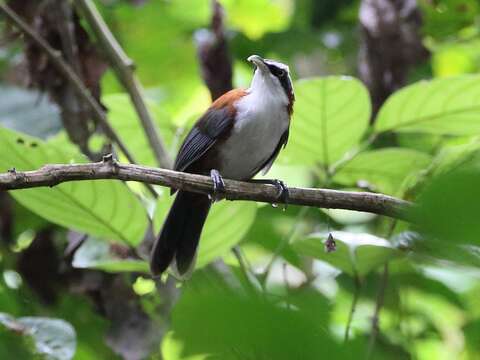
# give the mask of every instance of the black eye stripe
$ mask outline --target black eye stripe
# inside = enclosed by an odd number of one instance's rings
[[[275,76],[279,78],[281,78],[285,77],[286,73],[286,71],[282,69],[277,67],[277,66],[267,64],[268,67],[271,73]]]
[[[288,71],[271,63],[265,62],[269,69],[272,75],[273,75],[278,78],[279,81],[286,94],[289,99],[294,98],[292,85],[291,82],[290,78],[288,75]]]

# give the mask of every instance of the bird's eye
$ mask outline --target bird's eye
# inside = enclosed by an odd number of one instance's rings
[[[285,74],[286,73],[285,70],[284,70],[276,67],[274,68],[273,69],[272,74],[276,77],[278,78],[282,78]]]

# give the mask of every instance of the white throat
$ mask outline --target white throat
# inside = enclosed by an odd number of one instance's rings
[[[251,85],[246,96],[239,100],[236,106],[237,113],[235,123],[230,136],[222,148],[221,158],[223,165],[220,171],[224,177],[239,180],[249,179],[261,170],[267,171],[271,165],[269,160],[289,126],[290,117],[287,109],[288,99],[280,83],[276,84],[271,78],[265,77],[257,69]]]
[[[270,74],[264,74],[261,70],[257,68],[255,72],[248,92],[254,95],[255,98],[262,98],[267,101],[277,102],[287,106],[289,102],[289,100],[285,92],[278,79],[274,77]]]

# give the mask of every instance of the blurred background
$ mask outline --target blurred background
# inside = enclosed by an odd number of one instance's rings
[[[420,226],[367,213],[290,206],[286,209],[253,202],[222,202],[214,205],[203,233],[196,271],[187,283],[177,283],[173,278],[151,279],[146,261],[153,237],[159,230],[171,202],[168,189],[155,186],[157,197],[139,183],[91,181],[0,194],[0,358],[95,359],[303,359],[336,358],[405,359],[480,359],[480,275],[477,174],[469,172],[479,168],[480,87],[480,2],[474,0],[95,0],[9,0],[0,11],[0,171],[38,169],[44,164],[96,161],[112,151],[120,161],[132,161],[111,139],[98,116],[38,43],[39,37],[55,50],[78,77],[138,164],[167,167],[187,131],[215,98],[233,87],[248,87],[253,71],[246,58],[253,53],[289,64],[297,97],[289,143],[267,177],[283,179],[288,185],[374,191],[421,203]],[[137,114],[144,105],[163,146],[152,147]],[[6,11],[7,5],[37,37],[33,39]],[[111,31],[122,49],[101,37]],[[450,172],[468,165],[468,176]]]

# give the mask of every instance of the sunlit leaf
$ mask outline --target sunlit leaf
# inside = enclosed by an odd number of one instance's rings
[[[160,86],[157,96],[166,110],[170,113],[170,107],[182,106],[194,90],[203,84],[199,75],[196,49],[192,38],[194,31],[209,24],[210,2],[201,0],[191,1],[149,1],[139,6],[133,7],[129,2],[116,2],[114,6],[108,6],[102,7],[104,16],[110,24],[126,53],[138,64],[136,72],[142,84],[147,88]],[[111,70],[102,81],[102,90],[108,92],[118,92],[123,90],[118,84]]]
[[[399,90],[388,99],[380,110],[375,123],[376,132],[392,131],[413,132],[425,132],[435,134],[468,135],[477,135],[480,131],[480,106],[478,100],[480,96],[480,76],[466,76],[453,77],[419,82]]]
[[[290,19],[290,14],[293,7],[292,1],[281,1],[283,2],[268,0],[223,0],[222,3],[224,5],[228,15],[227,19],[231,26],[240,30],[252,39],[258,39],[267,32],[282,31],[287,27]]]
[[[436,77],[443,77],[466,74],[467,73],[473,73],[478,67],[477,59],[480,55],[479,44],[480,46],[480,41],[478,40],[469,42],[465,42],[458,44],[448,44],[436,50],[433,55],[432,64],[433,71]]]
[[[395,148],[386,148],[384,149],[368,151],[361,153],[339,170],[334,176],[334,180],[345,185],[351,186],[366,185],[376,191],[391,194],[397,194],[401,189],[404,182],[415,176],[429,165],[431,161],[431,157],[424,153],[409,149]]]
[[[298,165],[309,164],[320,164],[329,165],[340,159],[347,152],[356,146],[368,127],[371,110],[369,95],[365,87],[357,79],[345,77],[328,77],[300,80],[294,84],[296,99],[290,131],[289,142],[285,150],[280,154],[280,160],[285,163]]]
[[[130,191],[126,185],[116,181],[101,180],[96,181],[67,182],[51,188],[45,187],[20,190],[10,192],[12,196],[24,206],[44,218],[54,223],[99,237],[122,241],[134,245],[141,241],[146,230],[148,221],[146,213],[138,198]],[[3,150],[0,154],[0,167],[3,171],[14,168],[18,170],[35,170],[46,164],[55,164],[68,163],[73,160],[84,161],[79,155],[70,153],[59,146],[48,144],[38,139],[6,129],[0,128],[0,141]]]
[[[449,144],[441,148],[436,158],[434,174],[438,174],[467,167],[478,166],[480,163],[480,142],[477,138],[470,141],[456,144]]]
[[[386,240],[369,234],[361,233],[351,233],[340,231],[335,231],[331,233],[336,245],[336,250],[331,252],[325,251],[325,243],[329,234],[313,234],[305,239],[299,240],[292,244],[301,254],[309,256],[325,261],[352,276],[356,275],[363,276],[393,258],[401,255],[401,252],[395,248]]]
[[[113,94],[102,97],[102,102],[109,108],[109,119],[112,125],[119,135],[127,144],[129,150],[131,151],[138,163],[143,165],[156,166],[158,165],[137,114],[131,103],[130,98],[125,94]],[[160,106],[148,100],[147,104],[159,132],[166,145],[171,143],[173,136],[173,128],[170,123],[168,115],[162,110]]]

